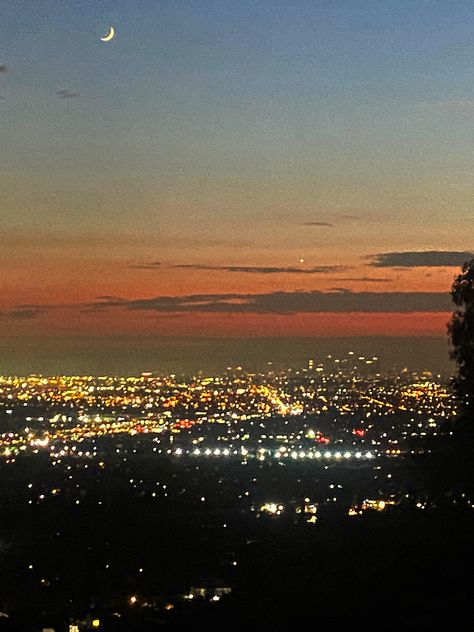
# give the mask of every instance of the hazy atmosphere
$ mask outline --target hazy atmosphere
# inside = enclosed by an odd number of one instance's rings
[[[2,121],[0,184],[1,250],[0,331],[9,351],[0,362],[0,369],[10,371],[27,362],[42,371],[113,370],[133,345],[133,367],[160,368],[161,352],[150,358],[148,341],[166,338],[166,359],[174,355],[175,369],[188,366],[189,347],[201,338],[242,339],[269,337],[268,359],[278,356],[279,338],[411,336],[444,338],[451,305],[449,291],[454,275],[473,249],[473,201],[474,21],[471,2],[389,1],[339,2],[221,1],[157,2],[4,0],[0,8],[0,110]],[[115,26],[112,40],[100,41],[111,23]],[[439,364],[438,345],[433,346],[433,363]]]

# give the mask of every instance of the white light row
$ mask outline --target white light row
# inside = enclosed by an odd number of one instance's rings
[[[276,450],[272,456],[277,459],[286,458],[291,458],[295,460],[303,459],[307,458],[312,459],[326,459],[347,460],[352,458],[361,459],[373,459],[376,455],[370,451],[364,452],[358,451],[354,453],[348,451],[342,452],[338,451],[334,452],[327,450],[323,452],[317,451],[284,451]],[[185,450],[178,448],[173,451],[169,450],[167,452],[177,456],[185,454],[190,454],[196,456],[227,456],[231,455],[248,456],[250,452],[245,448],[231,450],[227,448],[222,449],[218,448],[213,449],[207,448],[206,449],[196,448],[193,450]],[[265,454],[271,455],[271,450],[259,449],[255,455],[260,459],[265,458]]]

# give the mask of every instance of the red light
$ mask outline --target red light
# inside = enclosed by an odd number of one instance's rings
[[[179,420],[172,425],[172,428],[175,429],[179,430],[188,429],[192,428],[195,424],[197,422],[190,420]]]
[[[323,434],[318,434],[315,439],[316,442],[322,444],[327,444],[331,441],[330,440],[329,438],[322,435]]]

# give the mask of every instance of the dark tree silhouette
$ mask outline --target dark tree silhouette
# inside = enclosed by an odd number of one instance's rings
[[[448,326],[448,330],[452,344],[451,357],[457,362],[457,373],[453,380],[453,385],[459,398],[464,413],[471,416],[474,411],[474,258],[463,265],[462,272],[454,280],[451,291],[451,295],[456,307]]]

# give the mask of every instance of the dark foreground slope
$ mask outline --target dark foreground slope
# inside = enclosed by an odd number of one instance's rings
[[[382,514],[375,513],[333,524],[327,523],[314,528],[270,522],[255,531],[251,541],[237,541],[235,554],[239,557],[239,564],[232,576],[228,573],[224,583],[233,587],[233,592],[216,603],[196,598],[192,602],[174,598],[173,610],[158,607],[122,608],[113,594],[113,586],[100,587],[94,574],[76,561],[70,573],[78,573],[74,605],[68,601],[68,595],[56,592],[54,598],[49,599],[25,585],[22,594],[10,594],[11,616],[0,620],[1,630],[39,630],[46,624],[57,630],[66,630],[72,615],[80,615],[81,589],[85,598],[82,606],[92,605],[95,616],[100,616],[102,630],[172,630],[273,629],[279,623],[292,630],[297,625],[326,629],[362,624],[363,629],[435,629],[444,620],[455,629],[464,629],[462,623],[472,612],[474,553],[474,510],[444,508],[427,510],[403,510]],[[179,530],[167,540],[174,553],[161,561],[153,556],[155,580],[148,580],[147,593],[167,582],[176,584],[180,575],[192,574],[192,568],[205,553],[197,553],[202,543],[191,531],[187,534]],[[205,563],[213,569],[207,577],[213,577],[219,562],[210,549]],[[186,545],[180,550],[179,538],[190,538]],[[116,590],[120,593],[123,587],[119,577]],[[96,598],[87,602],[92,590]],[[219,550],[223,542],[215,542]],[[1,581],[9,582],[4,574]]]
[[[390,465],[391,478],[383,477],[402,492],[408,484],[412,488],[406,499],[380,512],[371,510],[350,517],[344,500],[339,511],[321,503],[316,524],[301,523],[290,509],[292,500],[302,492],[324,498],[332,481],[360,499],[376,492],[380,480],[372,478],[386,469],[336,467],[315,469],[313,465],[220,464],[201,462],[197,472],[178,460],[154,459],[136,454],[105,469],[71,459],[58,469],[39,456],[1,467],[0,502],[0,613],[0,630],[24,632],[51,629],[68,632],[70,624],[78,624],[80,630],[92,629],[92,621],[97,618],[103,631],[204,630],[273,630],[279,623],[286,629],[342,629],[360,623],[365,630],[395,629],[414,630],[440,629],[441,624],[461,630],[472,612],[474,553],[474,510],[471,505],[470,440],[466,434],[462,439],[429,447],[431,452]],[[287,508],[280,517],[267,517],[251,510],[252,499],[282,499]],[[206,587],[207,597],[188,599],[193,588]],[[218,588],[232,589],[230,594],[211,600]]]

